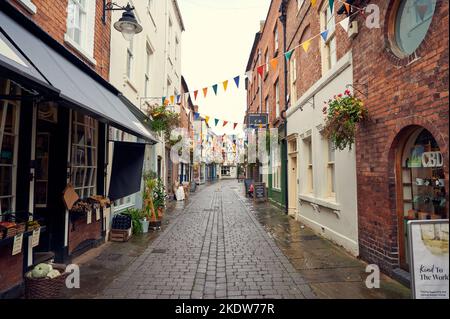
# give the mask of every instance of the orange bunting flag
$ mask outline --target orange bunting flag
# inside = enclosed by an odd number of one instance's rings
[[[350,5],[351,4],[349,4],[346,2],[344,2],[344,4],[347,14],[350,14],[350,8],[351,10]]]
[[[194,91],[194,99],[197,100],[198,92],[198,90]]]
[[[228,123],[228,121],[223,121],[223,127],[225,127]]]
[[[262,78],[264,73],[265,67],[265,65],[262,65],[258,67],[257,70],[258,73]]]
[[[207,96],[208,88],[203,88],[203,93],[205,98]]]
[[[278,58],[273,58],[275,59],[270,60],[270,64],[271,64],[273,70],[275,71],[277,70],[278,62]]]
[[[233,130],[235,130],[238,124],[239,123],[234,123]]]
[[[306,53],[307,51],[308,53],[309,48],[311,44],[311,39],[309,39],[303,43],[302,42],[302,47]]]
[[[227,91],[228,84],[228,80],[227,80],[223,82],[223,85],[224,91]]]

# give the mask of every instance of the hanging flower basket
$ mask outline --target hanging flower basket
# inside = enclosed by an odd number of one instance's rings
[[[179,115],[175,112],[170,110],[164,106],[154,106],[149,108],[148,115],[152,118],[151,125],[151,129],[155,132],[159,133],[163,132],[166,137],[170,137],[170,133],[172,129],[178,126],[179,122]]]
[[[351,150],[355,140],[357,124],[362,122],[368,120],[368,112],[363,103],[360,99],[351,94],[350,90],[346,90],[344,95],[340,94],[327,102],[325,102],[326,106],[323,108],[323,112],[326,117],[323,135],[332,141],[336,149],[341,150],[348,148]]]

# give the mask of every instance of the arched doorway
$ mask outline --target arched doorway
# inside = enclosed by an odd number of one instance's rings
[[[407,231],[407,222],[410,220],[425,219],[448,219],[448,210],[447,195],[445,185],[444,159],[439,146],[432,134],[427,130],[421,127],[409,130],[409,134],[405,135],[397,150],[397,185],[397,191],[398,229],[399,251],[400,266],[409,272],[408,238]]]

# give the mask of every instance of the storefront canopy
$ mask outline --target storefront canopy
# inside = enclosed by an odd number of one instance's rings
[[[142,123],[130,110],[119,97],[118,91],[115,91],[102,84],[76,65],[70,60],[45,43],[39,38],[24,28],[4,13],[0,11],[0,28],[23,53],[23,54],[47,80],[54,87],[60,91],[60,98],[73,105],[86,111],[90,115],[98,119],[106,122],[120,129],[154,143],[156,140],[148,129],[146,129]]]

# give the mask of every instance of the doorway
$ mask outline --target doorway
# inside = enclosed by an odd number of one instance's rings
[[[288,166],[288,195],[289,201],[288,214],[292,217],[296,217],[298,213],[298,197],[297,199],[298,191],[298,182],[299,178],[298,173],[298,160],[297,162],[298,155],[297,144],[297,140],[296,136],[290,136],[288,139],[288,153],[289,157]]]

